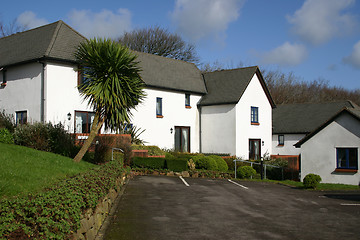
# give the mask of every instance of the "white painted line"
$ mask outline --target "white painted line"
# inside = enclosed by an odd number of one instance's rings
[[[360,206],[360,204],[352,204],[348,203],[350,204],[344,203],[343,203],[339,205],[346,206]]]
[[[232,183],[245,189],[248,189],[248,187],[246,187],[229,179],[227,180]]]
[[[179,176],[179,177],[187,187],[191,186],[184,180],[182,176]]]

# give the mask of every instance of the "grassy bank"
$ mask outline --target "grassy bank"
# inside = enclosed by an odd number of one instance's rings
[[[95,167],[95,165],[86,162],[74,163],[72,159],[48,152],[44,152],[21,146],[4,144],[0,143],[0,193],[0,197],[9,197],[17,195],[21,195],[32,192],[36,192],[54,183],[60,179],[68,177]]]

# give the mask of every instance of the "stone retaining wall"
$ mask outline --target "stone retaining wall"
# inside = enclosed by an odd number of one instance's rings
[[[81,224],[80,228],[72,237],[73,240],[77,239],[82,240],[94,240],[109,213],[112,206],[119,194],[123,186],[126,182],[129,176],[124,173],[116,180],[116,189],[110,189],[109,193],[99,202],[95,209],[88,209],[81,217]]]

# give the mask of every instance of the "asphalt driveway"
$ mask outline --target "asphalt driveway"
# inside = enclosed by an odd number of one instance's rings
[[[360,239],[360,192],[325,192],[300,190],[276,184],[257,182],[231,182],[227,180],[197,179],[186,178],[184,183],[179,177],[138,176],[131,180],[125,190],[114,213],[109,216],[110,222],[106,229],[102,231],[104,239],[108,240],[115,239],[231,239]]]

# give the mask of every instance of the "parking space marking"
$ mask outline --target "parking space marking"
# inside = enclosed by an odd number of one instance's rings
[[[229,179],[228,180],[229,182],[241,187],[245,189],[248,189],[248,187],[246,187]]]
[[[179,177],[187,187],[191,186],[185,181],[185,178],[184,180],[182,176],[179,176]]]
[[[355,204],[347,203],[343,203],[339,205],[344,206],[360,206],[360,204],[357,204],[353,203]]]

